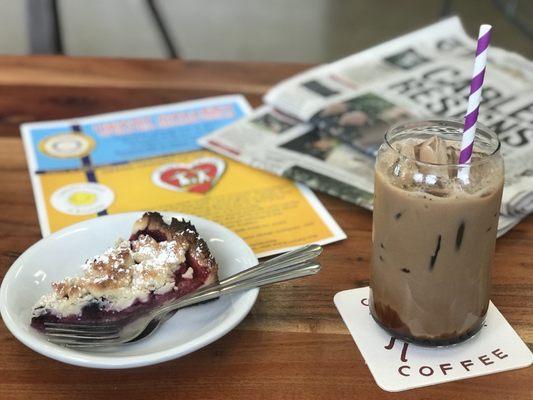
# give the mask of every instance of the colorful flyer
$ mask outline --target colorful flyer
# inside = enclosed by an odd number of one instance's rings
[[[236,121],[250,112],[250,108],[243,96],[223,96],[194,101],[68,120],[24,124],[21,128],[43,237],[74,223],[99,216],[124,212],[147,210],[172,211],[196,215],[218,222],[240,235],[260,257],[278,253],[309,243],[326,244],[347,237],[317,198],[310,190],[286,179],[263,172],[201,148],[196,142],[202,136]]]

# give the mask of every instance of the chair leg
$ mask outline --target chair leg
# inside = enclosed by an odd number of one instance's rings
[[[147,5],[150,12],[157,28],[161,37],[166,47],[169,58],[179,58],[178,52],[172,40],[169,32],[163,20],[155,3],[155,0],[147,0]]]
[[[63,54],[63,46],[61,32],[61,28],[57,0],[26,0],[26,8],[28,32],[30,50],[31,54]]]

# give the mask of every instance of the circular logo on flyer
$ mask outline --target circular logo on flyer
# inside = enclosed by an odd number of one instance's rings
[[[58,158],[79,158],[87,155],[95,148],[95,142],[92,137],[80,133],[70,132],[66,132],[43,138],[39,144],[39,150],[48,156]]]
[[[108,208],[114,202],[114,194],[112,190],[106,186],[98,183],[90,183],[78,183],[65,186],[55,191],[51,197],[51,204],[56,210],[69,215],[82,215],[95,214]]]

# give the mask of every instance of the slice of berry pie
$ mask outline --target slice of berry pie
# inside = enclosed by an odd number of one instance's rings
[[[101,322],[128,321],[162,303],[180,297],[218,281],[218,267],[204,240],[200,238],[194,226],[189,222],[172,218],[171,223],[167,224],[159,213],[147,212],[135,223],[129,240],[118,240],[116,244],[101,255],[89,260],[82,266],[83,274],[78,277],[70,277],[52,284],[53,292],[40,298],[33,310],[31,324],[36,329],[43,330],[45,322],[91,323],[96,321]]]

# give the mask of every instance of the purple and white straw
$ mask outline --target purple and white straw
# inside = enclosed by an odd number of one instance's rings
[[[473,76],[470,87],[470,91],[462,139],[461,148],[459,159],[459,164],[469,164],[471,159],[473,148],[477,121],[486,66],[487,54],[490,41],[492,26],[485,24],[480,26],[474,68]],[[462,171],[467,176],[464,178],[468,179],[468,168],[463,168]]]

